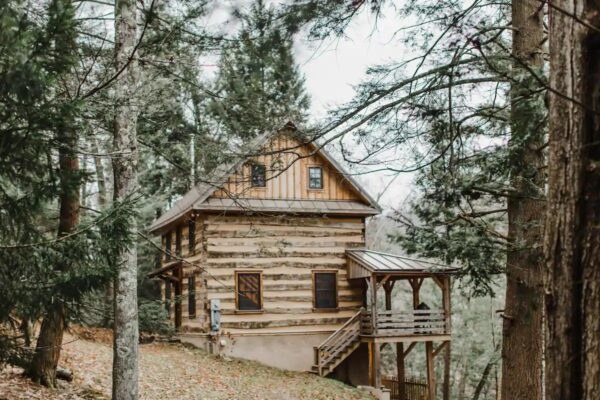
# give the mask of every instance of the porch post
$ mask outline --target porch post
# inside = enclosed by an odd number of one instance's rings
[[[373,327],[373,340],[369,343],[370,349],[371,385],[373,387],[379,389],[381,386],[381,367],[380,363],[381,359],[380,354],[380,347],[379,343],[376,343],[375,338],[377,335],[377,279],[375,275],[371,273],[371,316]]]
[[[397,376],[398,380],[399,400],[406,400],[405,380],[406,380],[405,368],[404,345],[401,341],[396,344],[397,352]]]
[[[428,400],[435,400],[436,392],[436,388],[434,364],[433,345],[433,341],[426,341],[426,358],[427,376],[428,396]]]
[[[376,336],[377,332],[377,280],[375,275],[371,273],[371,316],[373,328],[373,335]]]
[[[443,384],[442,388],[443,396],[443,400],[450,400],[450,374],[451,352],[451,341],[448,341],[444,350],[444,363]],[[443,283],[443,303],[446,320],[446,327],[447,333],[451,333],[451,298],[450,294],[451,286],[451,280],[450,276],[445,276],[442,281]]]
[[[413,309],[417,308],[420,302],[420,288],[423,282],[423,278],[413,278],[408,280],[412,288],[413,302]]]

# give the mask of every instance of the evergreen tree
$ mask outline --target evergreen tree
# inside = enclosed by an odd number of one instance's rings
[[[220,62],[217,83],[219,98],[211,102],[211,110],[227,136],[246,140],[273,129],[289,120],[300,125],[306,121],[309,99],[304,88],[304,80],[295,64],[292,48],[293,43],[292,36],[284,29],[276,24],[276,15],[274,9],[266,6],[263,0],[256,0],[247,14],[241,14],[242,28],[232,45],[224,48]]]
[[[77,155],[80,145],[77,135],[82,125],[82,102],[76,95],[77,87],[73,71],[81,54],[75,40],[77,33],[74,8],[70,0],[51,0],[40,4],[16,0],[0,2],[0,45],[2,56],[0,71],[0,134],[0,291],[0,323],[3,329],[0,335],[0,362],[9,361],[28,369],[33,377],[50,386],[54,384],[63,326],[69,321],[80,317],[82,296],[94,289],[100,287],[113,276],[108,261],[124,236],[118,219],[129,212],[125,204],[117,209],[110,209],[78,225],[79,200],[78,189],[85,177],[77,168]],[[52,333],[41,338],[33,354],[21,345],[29,345],[27,323],[43,317],[49,323],[41,330]],[[12,331],[16,321],[23,326],[24,340]]]
[[[330,135],[344,143],[344,136],[352,136],[361,146],[344,145],[344,156],[351,162],[375,165],[395,173],[418,171],[417,183],[419,190],[409,213],[397,213],[396,218],[404,223],[406,229],[393,236],[409,251],[463,265],[463,285],[477,295],[493,294],[502,280],[498,275],[507,271],[507,309],[505,314],[503,364],[511,370],[503,375],[502,396],[517,397],[539,393],[541,358],[540,232],[543,225],[543,154],[546,118],[544,69],[540,56],[543,52],[542,8],[530,2],[499,4],[454,1],[409,1],[398,7],[385,7],[386,2],[377,1],[342,4],[305,0],[288,7],[287,21],[294,29],[305,20],[313,21],[310,32],[317,38],[342,34],[354,16],[369,8],[378,15],[386,11],[398,14],[400,25],[406,17],[411,25],[402,36],[405,45],[420,52],[420,56],[370,68],[367,81],[358,86],[355,99],[334,112],[328,125],[319,130],[321,135]],[[378,155],[396,153],[400,146],[413,149],[413,160],[386,158],[383,164]]]

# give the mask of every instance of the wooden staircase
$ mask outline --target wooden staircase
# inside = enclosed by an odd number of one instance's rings
[[[315,354],[315,363],[310,371],[321,376],[327,376],[343,361],[358,348],[360,344],[361,322],[361,315],[365,312],[362,308],[359,312],[352,317],[341,327],[330,336],[320,345],[314,348]]]

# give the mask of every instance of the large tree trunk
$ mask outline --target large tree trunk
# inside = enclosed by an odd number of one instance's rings
[[[56,127],[56,137],[58,145],[60,192],[59,196],[60,210],[57,236],[60,237],[72,232],[79,222],[81,181],[78,176],[79,170],[79,162],[76,152],[78,145],[78,137],[75,127],[74,110],[65,98],[65,102],[61,115],[60,125]],[[66,308],[58,296],[54,296],[47,307],[40,330],[31,364],[27,373],[34,380],[50,387],[56,387],[56,376],[58,363],[60,355],[66,319]],[[64,31],[57,34],[55,40],[55,45],[60,58],[74,50],[75,45],[73,33],[68,27],[63,27]],[[50,9],[52,13],[72,13],[70,0],[63,0],[51,4]],[[56,271],[67,271],[71,266],[69,260],[65,260],[60,264],[55,266]]]
[[[73,231],[78,224],[80,207],[79,184],[77,174],[79,170],[79,162],[75,150],[77,146],[77,135],[71,126],[65,126],[65,130],[58,133],[57,138],[59,143],[59,173],[61,186],[58,237],[62,236]],[[33,379],[45,385],[52,387],[56,387],[56,371],[59,359],[65,325],[65,308],[61,300],[55,297],[47,310],[41,325],[36,348],[29,374]],[[57,271],[64,271],[70,268],[67,262],[56,266]]]
[[[536,400],[541,399],[542,387],[542,312],[542,283],[543,257],[541,248],[544,212],[543,190],[544,180],[542,172],[544,161],[543,151],[544,132],[536,97],[531,95],[531,90],[537,86],[527,67],[540,75],[543,63],[541,51],[543,36],[543,14],[539,2],[530,0],[512,1],[513,35],[513,76],[516,80],[511,89],[511,139],[509,145],[511,149],[511,184],[516,194],[508,199],[508,221],[507,282],[503,331],[502,358],[503,362],[502,383],[502,399]]]
[[[548,400],[596,400],[600,398],[600,142],[600,34],[597,29],[600,25],[600,1],[556,0],[552,2],[550,25],[550,84],[553,89],[550,100],[549,188],[547,221],[544,245],[546,261],[546,303],[548,338],[546,356],[546,392]]]
[[[115,61],[117,71],[123,70],[114,87],[116,105],[114,127],[114,151],[125,156],[113,158],[114,188],[114,204],[130,201],[137,190],[137,164],[138,160],[136,131],[137,113],[138,113],[136,104],[137,66],[133,59],[137,38],[137,23],[138,13],[135,0],[117,0],[115,8]],[[137,288],[137,252],[134,241],[118,255],[115,261],[117,271],[114,284],[114,347],[113,370],[113,400],[129,400],[138,398],[138,335]],[[136,228],[135,220],[131,218],[129,222],[129,231],[131,238],[135,240]]]

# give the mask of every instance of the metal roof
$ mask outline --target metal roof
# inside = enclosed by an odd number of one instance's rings
[[[210,198],[198,205],[194,206],[194,209],[205,211],[235,211],[276,212],[297,213],[340,214],[365,216],[378,214],[380,212],[372,207],[356,201],[324,200],[296,200],[278,199],[216,198]]]
[[[243,149],[238,153],[242,154],[232,163],[220,165],[210,177],[204,182],[198,184],[188,192],[160,217],[153,222],[149,228],[149,232],[155,232],[177,220],[187,213],[196,209],[200,210],[206,200],[218,189],[225,183],[231,174],[245,162],[248,158],[257,153],[264,144],[273,136],[287,130],[298,134],[297,129],[293,123],[288,122],[285,126],[273,132],[268,132],[259,136],[245,145]],[[377,212],[372,212],[370,215],[378,214],[381,210],[380,206],[356,180],[323,148],[311,141],[307,144],[315,148],[315,153],[326,159],[340,173],[368,204],[368,207]],[[281,209],[277,211],[285,211]]]
[[[363,249],[347,249],[346,252],[350,260],[354,261],[362,267],[372,273],[388,273],[392,274],[396,273],[407,274],[413,273],[418,274],[448,274],[457,272],[459,268],[424,260],[410,258],[403,256]]]

